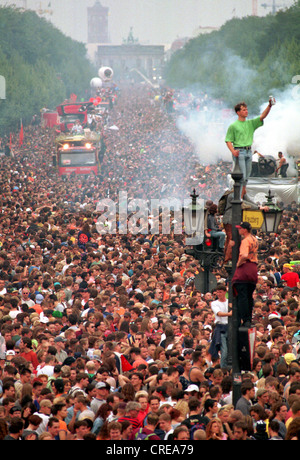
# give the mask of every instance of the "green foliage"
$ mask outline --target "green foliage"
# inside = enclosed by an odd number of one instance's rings
[[[291,81],[293,76],[300,74],[299,62],[300,52],[300,0],[296,1],[294,6],[275,15],[269,15],[265,17],[257,17],[251,16],[240,19],[233,19],[224,24],[218,31],[191,39],[182,49],[173,54],[166,68],[166,80],[169,85],[178,88],[196,88],[202,91],[208,92],[210,96],[223,99],[232,108],[238,100],[246,100],[250,109],[257,110],[261,103],[265,101],[272,90],[283,90]]]
[[[0,74],[6,78],[6,100],[0,100],[0,134],[19,128],[20,119],[22,118],[24,124],[29,122],[34,114],[39,112],[43,106],[53,109],[73,92],[80,97],[84,97],[89,86],[90,79],[95,76],[96,71],[86,56],[86,50],[84,44],[75,41],[65,36],[50,23],[38,17],[34,12],[6,7],[0,7]]]

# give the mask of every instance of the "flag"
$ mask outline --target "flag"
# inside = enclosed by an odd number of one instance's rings
[[[22,120],[21,121],[21,126],[19,136],[19,145],[21,146],[23,143],[24,138],[24,134]]]
[[[10,137],[9,146],[11,150],[12,147],[12,135],[10,132]]]
[[[124,372],[132,370],[133,368],[126,358],[121,354],[120,358],[121,362],[121,366],[122,372]]]
[[[116,361],[116,365],[118,370],[120,374],[128,371],[133,370],[133,368],[124,355],[118,352],[114,352],[115,357]]]

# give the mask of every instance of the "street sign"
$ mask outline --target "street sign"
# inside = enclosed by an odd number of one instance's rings
[[[259,229],[262,227],[264,220],[263,214],[262,211],[256,210],[244,210],[243,213],[243,221],[249,222],[251,225],[253,229]]]

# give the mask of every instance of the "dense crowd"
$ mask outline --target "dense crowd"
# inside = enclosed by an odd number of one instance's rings
[[[214,272],[218,286],[210,292],[199,292],[194,279],[202,268],[197,260],[186,254],[184,233],[154,234],[131,232],[124,234],[99,233],[97,203],[107,197],[117,202],[120,190],[127,191],[129,199],[188,198],[193,189],[206,201],[216,203],[224,191],[231,165],[223,162],[208,166],[200,165],[189,141],[176,127],[176,114],[168,112],[147,88],[124,85],[116,104],[99,124],[107,145],[100,176],[60,178],[53,164],[55,130],[34,125],[25,127],[23,144],[19,145],[18,132],[1,140],[2,147],[11,141],[11,156],[1,156],[0,278],[0,439],[48,440],[197,440],[300,439],[299,287],[298,266],[290,263],[300,260],[299,237],[299,206],[295,202],[285,208],[278,234],[269,236],[269,249],[259,262],[253,317],[257,332],[253,370],[242,373],[241,398],[233,405],[231,369],[222,367],[220,352],[212,356],[211,349],[216,320],[213,303],[223,289],[228,296],[228,274],[224,266]],[[262,235],[257,233],[261,249],[266,245]]]

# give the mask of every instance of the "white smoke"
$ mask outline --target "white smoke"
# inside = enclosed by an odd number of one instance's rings
[[[206,105],[204,110],[191,112],[187,118],[183,117],[179,117],[177,123],[178,128],[188,137],[194,146],[195,152],[198,156],[201,165],[216,164],[219,160],[227,161],[231,161],[231,154],[225,143],[225,130],[226,126],[221,112],[217,118],[215,116],[215,109],[209,107],[209,105]]]
[[[276,95],[276,105],[272,107],[272,109],[268,117],[265,119],[264,126],[261,130],[257,130],[255,141],[256,147],[261,149],[263,154],[276,154],[280,151],[291,156],[295,156],[300,160],[300,101],[295,98],[293,94],[292,88],[288,88],[287,90]],[[265,108],[266,104],[261,107],[261,111]]]
[[[178,118],[177,123],[178,128],[188,137],[194,146],[199,159],[200,164],[217,164],[220,160],[227,161],[232,161],[232,156],[225,143],[226,132],[230,123],[236,120],[236,115],[233,108],[236,103],[253,99],[253,91],[255,91],[255,80],[260,77],[257,72],[249,66],[244,59],[234,54],[231,50],[225,49],[218,70],[226,78],[222,78],[223,85],[221,94],[230,94],[232,101],[232,106],[228,108],[216,105],[216,101],[211,98],[211,88],[201,88],[202,93],[207,92],[207,98],[200,106],[200,111],[191,111]],[[265,155],[270,155],[277,159],[280,150],[289,161],[290,166],[287,175],[295,175],[294,160],[300,160],[300,82],[300,75],[296,75],[291,79],[291,84],[282,91],[265,88],[265,99],[257,113],[249,114],[249,118],[253,118],[259,115],[266,107],[268,103],[268,96],[272,94],[276,99],[276,103],[272,108],[271,112],[264,122],[264,126],[256,130],[254,137],[253,149]],[[201,54],[201,63],[204,68],[211,69],[212,55],[208,51]]]
[[[245,60],[241,57],[234,54],[228,49],[224,49],[222,53],[222,60],[219,64],[217,72],[222,74],[222,91],[220,91],[220,98],[224,94],[230,94],[232,98],[232,107],[225,107],[221,100],[214,100],[211,94],[211,88],[201,88],[202,92],[207,94],[206,99],[200,105],[201,110],[199,112],[195,111],[190,112],[187,117],[179,119],[177,124],[179,129],[188,137],[194,146],[201,164],[215,164],[221,161],[232,161],[232,155],[225,143],[226,132],[230,123],[236,120],[236,115],[234,111],[234,106],[239,102],[247,99],[253,81],[256,77],[256,72],[248,66]],[[211,52],[208,50],[201,54],[200,58],[202,67],[210,69],[213,73]]]
[[[260,128],[255,132],[253,148],[263,155],[270,155],[277,159],[279,150],[286,157],[289,163],[288,175],[295,175],[294,160],[300,160],[300,99],[295,92],[295,86],[291,86],[281,92],[274,92],[273,94],[276,99],[276,103],[272,108],[270,113],[264,121],[264,126]],[[261,112],[265,109],[266,103],[261,106]]]
[[[296,87],[293,85],[282,91],[273,91],[272,95],[276,98],[276,103],[272,108],[270,113],[264,121],[264,125],[255,131],[253,146],[253,151],[256,150],[263,155],[269,155],[278,160],[278,151],[282,151],[289,163],[288,176],[296,175],[296,170],[294,165],[295,161],[300,160],[300,98],[295,91]],[[232,118],[224,116],[230,114],[230,109],[221,109],[217,111],[215,105],[208,102],[202,110],[190,112],[187,116],[178,118],[177,123],[178,128],[188,137],[193,144],[201,164],[216,164],[219,160],[228,161],[232,161],[231,155],[225,143],[225,139],[226,131],[230,123],[236,119],[235,114],[231,108]],[[268,96],[267,95],[266,102],[262,104],[257,114],[250,115],[252,117],[259,116],[267,106],[268,102]]]

